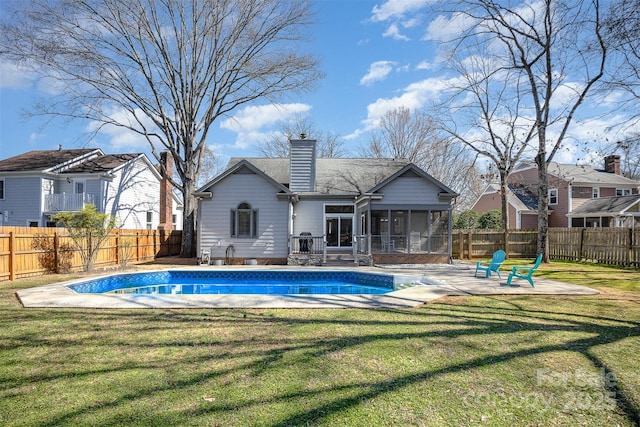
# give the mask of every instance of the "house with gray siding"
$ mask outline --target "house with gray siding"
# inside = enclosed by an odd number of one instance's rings
[[[450,261],[452,208],[457,194],[412,163],[398,159],[350,158],[316,158],[316,140],[301,138],[290,141],[289,158],[231,158],[225,171],[197,190],[198,205],[197,230],[199,252],[203,258],[234,264],[250,261],[263,264],[321,264],[329,258],[337,258],[361,264],[384,263],[441,263]]]
[[[164,229],[182,228],[181,203],[170,190],[171,203],[161,203],[161,188],[168,185],[145,155],[140,153],[107,155],[98,149],[60,149],[32,151],[0,161],[0,225],[41,227],[56,226],[50,216],[63,211],[78,211],[92,203],[98,211],[115,216],[118,227],[134,229],[155,229],[160,226],[161,206],[172,208],[172,213],[164,216],[171,219],[171,224],[164,224]]]

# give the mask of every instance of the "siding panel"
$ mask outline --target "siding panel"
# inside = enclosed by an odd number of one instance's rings
[[[444,203],[437,197],[441,190],[437,186],[420,177],[414,176],[403,176],[396,179],[384,187],[381,191],[384,195],[383,204],[437,204]]]
[[[213,198],[201,201],[199,209],[199,244],[201,249],[210,250],[212,258],[225,258],[228,247],[233,246],[234,251],[233,256],[239,258],[285,258],[288,254],[288,230],[289,202],[285,199],[277,199],[277,189],[257,175],[244,173],[231,175],[217,184],[212,190]],[[232,238],[230,227],[230,212],[243,202],[249,203],[254,210],[258,210],[258,238]]]
[[[42,217],[40,204],[42,200],[42,185],[40,177],[4,177],[5,199],[0,201],[0,211],[3,212],[7,211],[9,217],[8,221],[3,221],[3,226],[27,226],[29,221],[39,221],[42,226]]]

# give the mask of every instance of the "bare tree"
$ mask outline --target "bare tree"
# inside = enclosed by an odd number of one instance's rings
[[[0,52],[11,60],[20,61],[42,75],[54,79],[59,96],[41,104],[40,114],[91,121],[95,132],[108,127],[122,128],[145,137],[159,162],[160,151],[169,151],[173,157],[178,178],[168,177],[183,194],[184,210],[182,257],[194,256],[195,186],[201,170],[207,137],[212,123],[241,106],[259,99],[274,101],[287,92],[308,90],[320,76],[317,59],[301,52],[297,42],[302,41],[313,16],[307,1],[245,0],[33,0],[14,3],[16,10],[3,18]]]
[[[266,157],[288,157],[289,153],[289,139],[296,138],[303,134],[317,141],[318,157],[333,158],[345,157],[346,153],[343,140],[336,133],[329,131],[324,132],[318,129],[314,122],[309,118],[298,115],[290,121],[284,121],[280,123],[280,132],[273,135],[259,146],[259,151]]]
[[[607,77],[608,89],[621,90],[629,96],[619,99],[619,104],[625,107],[633,119],[640,120],[640,111],[637,106],[640,100],[640,0],[617,0],[611,3],[605,22],[605,36],[611,52],[612,62],[616,65],[609,68]]]
[[[437,128],[434,121],[425,113],[421,111],[412,111],[404,106],[388,111],[380,117],[378,125],[375,129],[371,131],[369,145],[363,150],[362,154],[367,157],[406,159],[420,166],[428,159],[428,149],[437,134]]]
[[[475,49],[476,54],[490,56],[501,70],[508,70],[510,74],[510,87],[515,89],[513,96],[518,98],[521,108],[529,108],[528,119],[533,130],[529,134],[535,141],[535,160],[538,170],[538,251],[544,254],[544,260],[548,261],[547,241],[548,235],[548,188],[547,167],[562,146],[569,128],[577,111],[604,73],[607,54],[607,49],[602,34],[602,20],[599,0],[570,0],[566,1],[546,0],[529,3],[497,3],[491,0],[463,0],[455,13],[472,23],[469,28],[456,42],[458,49]],[[477,50],[478,39],[490,41],[490,51]]]
[[[502,227],[505,233],[505,250],[508,254],[509,211],[507,202],[509,177],[516,165],[520,160],[535,129],[528,120],[523,120],[525,114],[521,109],[520,98],[517,87],[512,87],[513,78],[517,72],[497,64],[495,58],[477,55],[478,48],[482,47],[481,51],[489,51],[488,40],[478,40],[473,46],[473,52],[461,48],[453,52],[449,61],[451,67],[461,78],[451,80],[450,96],[438,107],[440,112],[437,116],[442,129],[454,139],[463,143],[482,157],[490,160],[489,168],[495,173],[500,186]]]
[[[201,170],[198,176],[197,187],[200,187],[205,184],[219,174],[222,170],[222,165],[219,157],[207,146],[206,146],[202,155],[202,163]]]
[[[461,194],[460,202],[464,205],[468,205],[470,201],[465,199],[467,194],[474,194],[462,190],[474,187],[473,183],[480,178],[475,167],[475,159],[462,144],[441,134],[436,121],[423,111],[412,111],[403,107],[387,111],[380,119],[378,127],[371,132],[369,145],[362,150],[361,154],[365,157],[407,159],[415,164],[443,183]]]
[[[628,136],[622,140],[616,142],[611,151],[619,151],[622,153],[621,170],[622,174],[629,179],[640,180],[640,134],[636,133],[636,134]]]

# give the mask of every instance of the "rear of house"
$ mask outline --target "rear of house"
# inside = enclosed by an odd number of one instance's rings
[[[301,139],[290,141],[290,158],[259,158],[231,159],[225,171],[198,190],[198,240],[200,253],[230,263],[239,263],[251,258],[261,263],[321,264],[329,254],[341,254],[355,262],[364,264],[405,262],[420,263],[449,261],[451,250],[451,210],[457,194],[408,161],[388,159],[335,159],[315,158],[315,140]]]

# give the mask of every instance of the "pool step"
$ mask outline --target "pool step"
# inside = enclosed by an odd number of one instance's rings
[[[355,262],[353,255],[349,253],[350,254],[327,254],[326,259],[322,266],[352,266]]]

